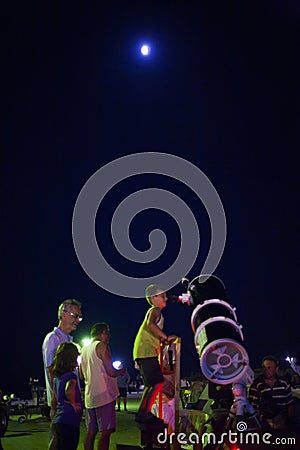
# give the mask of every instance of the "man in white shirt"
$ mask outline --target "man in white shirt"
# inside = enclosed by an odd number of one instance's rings
[[[98,450],[108,450],[111,432],[115,431],[116,425],[115,401],[119,394],[116,377],[125,374],[125,369],[116,370],[113,366],[109,345],[110,333],[109,326],[105,323],[97,323],[92,326],[90,334],[93,341],[88,345],[83,347],[81,353],[80,376],[85,382],[85,400],[87,427],[87,433],[84,442],[84,450],[93,450],[96,436],[99,431],[100,434],[98,444]]]

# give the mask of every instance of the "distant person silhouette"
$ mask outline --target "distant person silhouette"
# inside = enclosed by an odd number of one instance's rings
[[[117,378],[117,382],[119,390],[119,395],[117,399],[117,411],[120,411],[121,403],[121,401],[123,401],[123,405],[124,411],[127,411],[127,396],[128,386],[130,382],[131,379],[129,374],[126,368],[124,368],[126,372],[125,371],[124,375],[119,375]],[[119,367],[122,368],[122,366]]]

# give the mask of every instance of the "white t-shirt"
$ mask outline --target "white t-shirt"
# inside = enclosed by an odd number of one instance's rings
[[[81,353],[81,365],[80,365],[85,381],[85,408],[96,408],[110,403],[116,399],[119,394],[116,378],[109,376],[106,371],[102,360],[96,355],[96,347],[99,341],[93,341],[92,343],[82,348]]]

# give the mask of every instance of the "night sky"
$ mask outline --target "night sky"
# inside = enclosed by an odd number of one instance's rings
[[[215,273],[225,282],[231,305],[236,306],[238,319],[243,329],[252,367],[257,367],[265,354],[275,354],[282,359],[289,353],[300,357],[299,306],[299,229],[300,59],[300,7],[298,1],[257,1],[175,2],[114,2],[109,6],[86,2],[80,6],[24,3],[9,5],[2,11],[3,31],[1,165],[1,247],[2,259],[1,388],[6,393],[29,396],[28,380],[30,376],[43,380],[41,345],[44,337],[57,323],[57,306],[66,298],[75,298],[83,303],[84,320],[73,336],[79,343],[95,322],[106,321],[111,327],[111,350],[114,358],[124,361],[131,374],[135,375],[131,356],[134,337],[147,308],[147,301],[117,296],[101,288],[88,277],[77,259],[72,240],[72,216],[76,200],[84,184],[97,170],[116,159],[129,154],[155,151],[179,156],[194,164],[210,179],[221,198],[228,226],[225,251]],[[165,213],[152,210],[139,214],[129,227],[132,244],[141,251],[147,249],[149,232],[162,227],[168,239],[166,250],[158,260],[145,265],[126,261],[115,249],[110,234],[110,223],[114,210],[124,198],[137,190],[152,186],[170,190],[183,199],[194,213],[201,229],[201,249],[197,260],[187,277],[191,279],[199,275],[210,243],[210,226],[205,210],[188,186],[162,176],[149,174],[126,180],[107,195],[98,211],[96,229],[98,243],[110,264],[120,271],[136,277],[150,276],[172,265],[180,246],[180,234],[175,221]],[[164,311],[166,332],[182,336],[182,374],[187,375],[200,369],[190,324],[191,309],[182,304],[170,304]],[[142,58],[138,48],[145,42],[152,46],[149,58]],[[182,291],[179,281],[170,292],[179,295]]]

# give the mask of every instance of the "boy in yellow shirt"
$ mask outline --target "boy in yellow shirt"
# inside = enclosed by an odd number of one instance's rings
[[[174,335],[167,336],[163,329],[164,319],[161,310],[166,307],[167,299],[166,293],[162,288],[157,285],[152,284],[146,288],[145,296],[148,302],[151,306],[148,310],[136,336],[134,344],[133,357],[140,370],[144,383],[144,390],[136,418],[136,422],[146,423],[161,422],[161,420],[150,412],[158,394],[162,389],[164,382],[163,376],[158,359],[160,346],[160,343],[169,344],[177,337]]]

